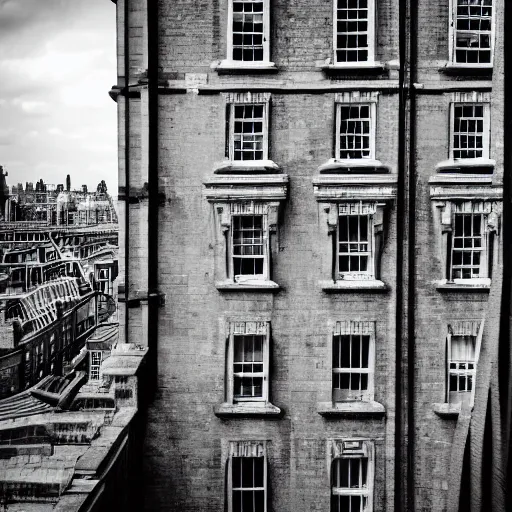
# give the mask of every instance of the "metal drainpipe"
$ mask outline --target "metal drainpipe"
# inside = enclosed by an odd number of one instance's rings
[[[151,370],[149,374],[153,376],[152,386],[156,385],[157,367],[158,315],[159,302],[158,261],[159,214],[158,173],[159,152],[158,131],[158,89],[159,71],[158,67],[159,61],[158,55],[159,51],[158,40],[158,3],[151,0],[147,0],[148,44],[148,135],[148,235],[148,291],[149,295],[148,306],[148,331],[149,363]]]
[[[409,95],[409,142],[408,188],[409,186],[408,201],[408,284],[407,317],[407,405],[407,495],[408,511],[415,512],[415,506],[415,368],[416,353],[415,349],[416,291],[416,220],[414,214],[416,210],[416,129],[416,91],[414,85],[417,81],[417,43],[418,21],[418,3],[414,0],[409,3],[410,9],[409,40],[409,79],[408,83]]]
[[[129,0],[124,0],[124,69],[125,81],[124,88],[125,110],[125,190],[124,194],[125,208],[125,238],[124,242],[125,248],[125,274],[124,279],[125,283],[125,323],[124,327],[125,333],[125,342],[129,342],[129,308],[128,304],[129,294],[129,235],[130,229],[129,216],[130,176],[130,126],[129,77]]]
[[[413,61],[414,50],[413,17],[414,1],[400,1],[399,6],[399,56],[400,60],[399,81],[398,154],[397,198],[396,202],[397,222],[396,304],[395,319],[396,332],[395,401],[395,431],[394,510],[414,511],[414,476],[413,471],[414,437],[413,421],[414,375],[414,339],[414,292],[412,276],[414,268],[414,219],[412,215],[414,203],[414,177],[410,174],[413,168],[412,145],[412,132],[413,110],[411,100],[413,81]]]

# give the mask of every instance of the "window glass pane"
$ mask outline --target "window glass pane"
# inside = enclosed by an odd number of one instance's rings
[[[249,104],[243,105],[236,105],[234,111],[234,119],[232,131],[233,155],[234,160],[259,160],[263,159],[264,128],[264,106],[260,104],[255,105]]]
[[[469,400],[470,394],[473,387],[473,381],[476,369],[475,358],[475,353],[476,337],[469,335],[451,335],[451,358],[449,362],[449,399],[450,403],[458,403]]]
[[[462,63],[483,64],[490,63],[491,34],[492,4],[491,0],[456,0],[455,33],[455,53],[454,51],[455,62]]]
[[[364,62],[368,60],[368,22],[369,14],[367,0],[352,1],[354,0],[338,0],[336,6],[336,10],[335,14],[337,18],[336,23],[337,33],[335,38],[336,44],[336,49],[335,53],[337,62]]]
[[[454,104],[453,134],[453,156],[455,159],[466,158],[479,158],[484,156],[483,148],[484,128],[483,105],[479,104]]]
[[[242,216],[233,216],[232,243],[234,272],[235,276],[240,275],[259,275],[263,274],[263,262],[264,258],[263,237],[263,219],[261,215],[244,215]]]
[[[244,512],[263,512],[265,495],[264,468],[265,461],[264,457],[232,457],[232,496],[233,510]]]
[[[370,337],[368,336],[362,336],[362,354],[361,367],[364,368],[368,368],[369,356],[369,351]]]
[[[257,487],[263,487],[264,485],[264,458],[262,457],[258,457],[253,459],[254,461],[254,486]]]
[[[349,467],[349,459],[343,459],[343,458],[338,460],[339,472],[339,487],[346,488],[350,487],[349,486],[349,474],[350,476]]]
[[[351,360],[351,367],[354,368],[360,368],[361,353],[360,336],[354,335],[352,336],[351,337],[352,341]]]
[[[481,253],[483,246],[483,235],[481,231],[482,219],[482,214],[470,214],[456,213],[455,218],[452,244],[451,275],[451,279],[468,279],[482,277],[480,268],[481,258]]]
[[[253,488],[254,476],[254,458],[250,457],[241,457],[242,465],[242,487],[248,488]]]
[[[263,398],[263,344],[264,336],[258,335],[242,335],[233,337],[234,349],[233,373],[234,375],[234,400],[257,398]]]
[[[233,40],[233,60],[252,61],[263,61],[263,2],[248,0],[239,1],[233,0],[233,6],[232,34]]]
[[[234,488],[238,488],[241,487],[241,476],[242,462],[242,458],[238,457],[233,457],[231,461],[232,465],[232,483]]]
[[[370,109],[368,105],[355,105],[347,106],[341,105],[338,107],[339,121],[339,140],[340,150],[338,158],[343,159],[358,159],[371,157],[370,148]]]
[[[369,350],[370,336],[353,335],[333,336],[333,401],[350,400],[360,400],[367,399],[368,383]]]
[[[368,215],[340,215],[339,219],[338,242],[338,264],[340,273],[357,274],[368,274],[367,279],[371,278],[369,270],[369,256],[371,252],[369,241],[369,219]],[[364,276],[356,276],[359,278]]]

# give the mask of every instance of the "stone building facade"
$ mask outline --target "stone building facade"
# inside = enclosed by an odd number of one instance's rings
[[[406,2],[387,0],[284,1],[280,0],[157,1],[117,0],[118,42],[118,82],[109,93],[119,106],[120,249],[120,317],[126,341],[148,344],[155,384],[154,396],[148,401],[144,465],[145,510],[306,511],[448,510],[458,492],[452,464],[455,432],[462,411],[470,410],[478,377],[478,354],[485,341],[485,315],[493,274],[502,262],[500,253],[503,162],[503,0],[453,0]]]

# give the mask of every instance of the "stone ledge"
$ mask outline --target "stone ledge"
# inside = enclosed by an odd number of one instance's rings
[[[441,292],[481,292],[486,293],[490,292],[491,280],[486,278],[485,282],[473,283],[448,283],[444,282],[436,284],[436,289]]]
[[[354,173],[354,174],[361,173],[368,174],[387,173],[391,172],[389,166],[383,165],[379,160],[371,159],[339,159],[331,158],[325,163],[319,166],[317,170],[319,174],[335,173],[336,174],[341,173],[345,174]]]
[[[472,75],[483,76],[492,75],[493,69],[492,64],[485,64],[481,65],[456,63],[449,61],[443,66],[439,68],[439,72],[444,73],[448,75]]]
[[[276,163],[271,160],[266,159],[266,160],[247,161],[229,160],[224,160],[224,161],[215,163],[213,171],[216,174],[257,173],[255,174],[266,173],[277,173],[281,172],[281,168]]]
[[[335,293],[358,292],[358,291],[365,292],[386,292],[389,288],[385,283],[379,280],[366,280],[368,281],[360,280],[341,280],[337,281],[320,281],[320,285],[323,291],[330,293]]]
[[[275,418],[281,416],[283,412],[279,407],[275,406],[269,402],[254,402],[233,404],[224,402],[225,403],[218,404],[214,406],[214,414],[219,417],[223,418],[238,417],[273,417]]]
[[[375,401],[347,401],[345,402],[339,402],[335,403],[331,402],[321,402],[317,403],[317,413],[325,417],[350,416],[381,416],[385,415],[385,407],[381,404]]]
[[[457,418],[461,410],[461,404],[439,403],[435,403],[437,404],[433,404],[433,409],[435,414],[443,418]]]
[[[239,283],[229,280],[224,281],[217,281],[215,284],[216,288],[220,291],[230,292],[235,291],[266,291],[277,292],[282,288],[278,284],[274,282],[269,280],[265,280],[257,281],[253,280],[249,282],[243,282]]]
[[[250,62],[234,61],[225,59],[220,61],[216,61],[211,64],[210,68],[216,71],[220,74],[229,74],[260,73],[277,72],[278,70],[274,62]]]
[[[440,162],[435,166],[435,170],[440,173],[455,172],[464,173],[463,177],[458,174],[451,176],[451,180],[456,180],[465,181],[465,175],[470,173],[470,177],[474,180],[482,176],[488,175],[493,173],[495,165],[495,160],[487,158],[467,158],[465,159],[450,159]],[[435,181],[442,181],[441,176]]]

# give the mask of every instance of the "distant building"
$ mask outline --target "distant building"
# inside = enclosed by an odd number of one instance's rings
[[[78,190],[71,190],[71,184],[68,176],[66,190],[62,184],[54,185],[44,183],[42,179],[36,183],[35,188],[32,182],[27,182],[24,188],[21,183],[12,187],[10,194],[7,189],[7,197],[1,210],[4,214],[5,220],[9,222],[34,222],[51,225],[79,226],[112,223],[117,223],[117,215],[112,197],[107,193],[107,187],[104,181],[98,184],[96,191],[89,192],[85,184]],[[0,207],[2,206],[0,197]]]
[[[14,511],[63,512],[138,511],[141,497],[138,491],[136,465],[141,443],[140,420],[137,413],[140,389],[144,389],[144,362],[146,351],[133,346],[117,347],[117,326],[100,327],[88,341],[88,345],[73,361],[73,368],[65,375],[50,375],[37,385],[8,399],[0,400],[0,507],[4,512]]]

